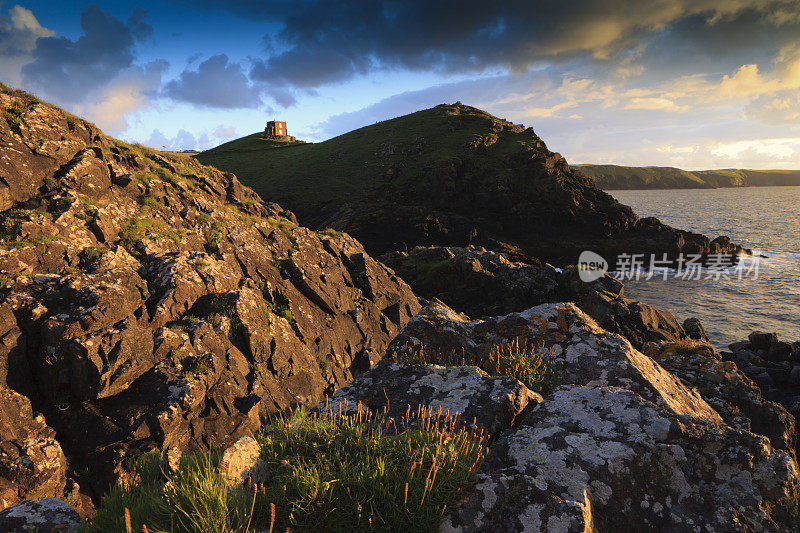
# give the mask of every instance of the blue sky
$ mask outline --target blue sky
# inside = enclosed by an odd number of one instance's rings
[[[0,80],[33,92],[95,122],[112,135],[160,148],[206,148],[261,129],[267,119],[287,120],[291,135],[317,142],[364,125],[445,102],[461,101],[534,128],[551,149],[563,153],[569,161],[704,168],[800,168],[800,0],[511,0],[488,3],[482,1],[270,0],[179,0],[171,1],[64,2],[26,1],[0,3]]]

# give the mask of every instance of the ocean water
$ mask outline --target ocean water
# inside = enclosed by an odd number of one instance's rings
[[[625,281],[625,295],[670,311],[681,321],[692,316],[700,318],[712,343],[724,349],[729,343],[744,340],[752,330],[777,332],[783,340],[793,341],[800,340],[800,187],[753,187],[736,189],[607,191],[622,203],[631,206],[640,217],[654,216],[670,226],[704,234],[711,238],[726,234],[735,242],[765,257],[758,259],[757,273],[742,276],[732,275],[727,279],[708,279],[708,273],[700,279],[682,279],[671,276],[666,280],[659,277]]]

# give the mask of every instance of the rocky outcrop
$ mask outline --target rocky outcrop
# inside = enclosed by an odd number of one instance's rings
[[[765,398],[778,403],[785,407],[795,417],[800,416],[800,341],[792,343],[780,340],[776,334],[756,331],[750,334],[747,341],[734,343],[729,346],[731,351],[720,353],[723,358],[736,364],[741,371],[755,383]]]
[[[0,508],[8,507],[26,499],[38,500],[49,497],[57,497],[64,494],[68,467],[67,460],[52,428],[47,425],[43,416],[33,412],[28,398],[0,384]]]
[[[398,421],[408,418],[412,410],[423,409],[435,416],[453,417],[457,414],[460,422],[472,429],[482,429],[491,436],[512,425],[515,418],[528,406],[541,401],[542,397],[515,379],[504,376],[490,376],[479,368],[471,366],[447,367],[435,365],[400,365],[382,362],[366,374],[338,391],[329,399],[317,406],[320,410],[335,413],[357,413],[362,408]]]
[[[784,451],[771,449],[766,438],[730,428],[704,416],[681,416],[667,407],[659,407],[630,390],[604,386],[568,386],[559,389],[522,420],[519,426],[494,444],[473,494],[444,522],[440,531],[611,531],[615,530],[686,531],[785,531],[794,529],[794,511],[798,495],[798,469],[793,457]]]
[[[202,165],[188,157],[154,151],[107,138],[98,128],[21,92],[1,89],[0,108],[14,111],[14,125],[0,119],[0,251],[0,383],[29,398],[35,410],[44,413],[53,435],[41,418],[21,419],[32,427],[23,430],[70,455],[73,469],[87,472],[81,483],[96,497],[123,474],[128,459],[150,449],[222,448],[259,428],[269,416],[295,405],[313,405],[377,361],[396,332],[420,307],[416,297],[402,280],[368,255],[359,243],[345,234],[317,232],[298,226],[293,214],[261,199],[232,175]],[[1,474],[15,500],[53,495],[64,487],[63,454],[51,490],[40,472]],[[4,466],[38,451],[17,438],[15,422],[2,419]]]
[[[582,282],[573,270],[563,271],[535,260],[528,263],[511,261],[503,254],[476,247],[417,247],[407,252],[395,252],[381,256],[380,260],[396,272],[411,285],[417,294],[428,299],[437,298],[453,308],[472,317],[496,316],[526,309],[542,303],[572,301],[608,331],[624,335],[637,349],[642,349],[647,342],[675,341],[688,338],[689,334],[671,313],[624,296],[624,285],[609,275],[590,283]],[[686,321],[692,329],[693,335],[704,334],[698,321]]]
[[[606,331],[573,304],[544,304],[519,313],[475,321],[434,300],[409,322],[390,345],[389,356],[396,361],[426,359],[430,362],[478,361],[491,355],[493,346],[535,346],[536,352],[549,354],[548,363],[557,369],[559,385],[553,392],[523,406],[493,415],[495,438],[474,490],[449,512],[440,531],[737,531],[795,531],[795,512],[800,496],[800,472],[794,455],[793,418],[775,404],[762,399],[754,385],[729,362],[722,361],[709,344],[674,343],[651,347],[658,362],[633,348],[623,337]],[[473,367],[399,364],[384,361],[317,407],[335,412],[367,409],[397,417],[420,406],[453,413],[495,413],[500,405],[517,405],[522,384],[505,375],[500,389],[494,377]]]
[[[80,516],[70,505],[56,498],[45,498],[37,502],[27,500],[15,506],[0,511],[0,531],[8,533],[29,533],[33,531],[44,533],[56,532],[61,533],[77,533],[81,525]]]

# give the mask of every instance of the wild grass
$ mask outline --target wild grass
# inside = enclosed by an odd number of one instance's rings
[[[414,350],[391,353],[392,358],[397,362],[403,364],[435,364],[445,366],[460,366],[467,365],[476,366],[492,375],[502,375],[514,378],[524,384],[528,389],[546,396],[558,386],[559,378],[552,350],[537,349],[536,345],[523,343],[516,340],[508,343],[491,345],[484,353],[474,352],[436,351],[424,345]]]
[[[687,339],[676,341],[658,345],[654,344],[649,345],[644,348],[644,353],[650,357],[657,360],[661,358],[674,356],[685,357],[697,355],[705,356],[709,357],[714,356],[714,351],[712,346],[706,342]]]
[[[258,436],[267,478],[263,483],[228,488],[217,468],[219,456],[212,454],[185,454],[176,474],[167,475],[161,454],[153,453],[145,456],[134,465],[132,482],[112,489],[106,496],[98,513],[85,527],[87,532],[126,531],[125,516],[127,508],[132,530],[187,532],[304,531],[436,531],[442,519],[471,486],[488,448],[484,434],[461,429],[456,418],[433,415],[431,411],[419,410],[401,423],[367,411],[359,405],[356,414],[343,414],[340,410],[316,415],[299,408],[289,416],[276,419],[268,430]]]

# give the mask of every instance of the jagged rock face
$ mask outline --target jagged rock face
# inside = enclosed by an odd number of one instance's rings
[[[533,130],[492,116],[478,109],[458,103],[453,105],[442,105],[398,120],[398,128],[416,128],[423,137],[412,140],[418,149],[401,142],[393,143],[392,154],[407,154],[406,159],[395,163],[381,175],[371,176],[371,183],[381,183],[373,194],[358,203],[350,203],[347,198],[333,198],[324,206],[306,206],[300,217],[314,224],[348,231],[360,239],[372,253],[385,253],[398,248],[419,245],[464,246],[472,242],[497,250],[517,250],[524,257],[536,257],[558,265],[575,264],[581,251],[594,249],[613,264],[617,255],[627,253],[666,254],[673,259],[680,254],[742,252],[741,248],[724,239],[711,241],[705,236],[672,228],[653,218],[639,219],[632,210],[596,187],[593,181],[568,165],[562,155],[550,151]],[[446,123],[454,138],[466,137],[462,147],[450,147],[451,142],[425,137],[425,126]],[[368,164],[377,169],[385,167],[380,151]]]
[[[492,436],[511,426],[514,420],[526,407],[542,400],[540,395],[531,391],[516,379],[504,376],[491,376],[475,366],[445,367],[434,365],[400,365],[382,362],[367,373],[336,392],[330,399],[318,405],[318,409],[334,413],[354,413],[366,409],[399,421],[421,408],[427,409],[433,416],[454,417],[457,413],[460,422],[469,428],[483,430]]]
[[[0,381],[28,397],[58,433],[58,440],[80,465],[90,465],[97,496],[120,474],[127,456],[154,448],[223,447],[258,428],[267,416],[296,404],[313,405],[380,357],[393,335],[420,307],[410,288],[392,272],[366,254],[362,246],[348,235],[310,231],[297,225],[294,215],[262,200],[234,177],[188,159],[114,141],[89,124],[20,92],[0,91],[0,106],[18,119],[0,124],[0,276]]]
[[[750,334],[747,341],[730,344],[730,352],[722,352],[721,356],[726,360],[736,364],[742,372],[755,383],[765,398],[783,405],[795,418],[800,416],[800,341],[788,342],[779,339],[777,334],[755,331]]]
[[[28,398],[0,384],[0,508],[14,505],[27,498],[38,499],[63,495],[66,482],[67,460],[58,441],[55,437],[55,431],[47,425],[43,416],[33,412]]]
[[[667,407],[659,407],[634,392],[611,386],[576,386],[561,387],[526,416],[519,425],[494,444],[473,494],[444,522],[440,531],[628,531],[632,529],[659,531],[786,531],[794,529],[794,512],[798,495],[798,468],[792,454],[771,448],[766,438],[718,424],[716,420],[703,416],[682,416]]]
[[[419,296],[430,299],[437,298],[453,308],[474,318],[495,316],[524,310],[542,303],[572,301],[599,323],[606,330],[623,335],[639,350],[648,342],[674,341],[687,338],[688,334],[671,313],[623,296],[623,283],[608,275],[591,283],[582,282],[573,270],[561,272],[550,265],[533,260],[529,263],[511,261],[503,254],[472,246],[467,248],[451,247],[417,247],[407,252],[395,252],[380,256],[380,260],[407,281]],[[703,327],[698,323],[690,322],[694,332]]]
[[[681,355],[669,355],[655,358],[659,364],[674,375],[698,390],[702,396],[722,417],[727,424],[734,428],[766,436],[773,447],[793,452],[796,448],[796,424],[795,417],[779,404],[765,399],[757,385],[732,362],[723,360],[720,354],[715,353],[712,346],[708,345]]]

